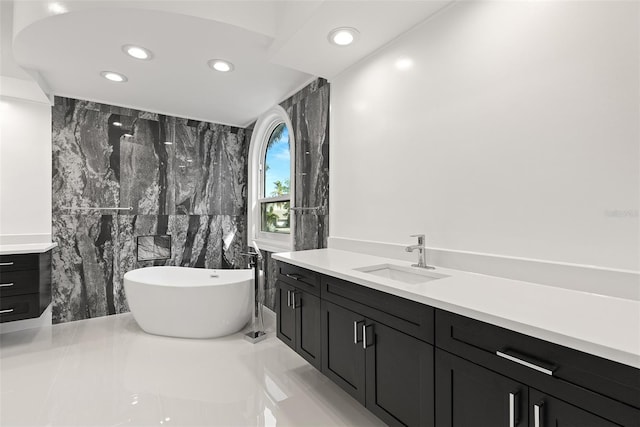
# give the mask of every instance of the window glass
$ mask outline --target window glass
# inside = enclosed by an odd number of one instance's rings
[[[290,178],[290,156],[289,133],[288,129],[284,123],[280,123],[273,131],[268,141],[265,153],[264,165],[263,196],[265,198],[281,196],[285,196],[289,194]]]
[[[290,206],[289,201],[284,202],[265,202],[261,204],[261,227],[262,231],[277,233],[290,233],[290,222],[289,224],[290,212],[289,208]]]
[[[290,232],[290,196],[290,150],[289,131],[284,123],[280,123],[272,132],[267,142],[263,163],[262,188],[262,196],[260,201],[261,231],[265,232],[286,234]]]

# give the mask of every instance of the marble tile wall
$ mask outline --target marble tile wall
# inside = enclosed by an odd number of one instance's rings
[[[280,104],[287,112],[291,119],[296,143],[296,155],[295,162],[296,176],[295,203],[297,207],[317,208],[317,210],[295,211],[294,249],[299,250],[323,248],[327,246],[328,230],[329,171],[329,83],[323,79],[318,79]]]
[[[294,250],[326,248],[327,244],[329,221],[329,104],[329,83],[323,79],[318,79],[280,104],[288,114],[291,120],[296,143],[295,205],[299,207],[316,207],[316,210],[295,211]],[[271,253],[266,254],[265,306],[275,310],[275,284],[277,271],[275,261],[271,257]]]
[[[132,269],[150,265],[175,265],[217,268],[245,268],[245,261],[240,254],[246,247],[246,208],[247,156],[250,130],[166,116],[91,102],[57,97],[52,112],[53,165],[53,238],[59,245],[53,256],[53,321],[57,323],[101,316],[128,311],[122,280],[124,273]],[[166,260],[137,261],[136,237],[171,234],[171,256]],[[68,207],[127,207],[131,210],[77,210]]]

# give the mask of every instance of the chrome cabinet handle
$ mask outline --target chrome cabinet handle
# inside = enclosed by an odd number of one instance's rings
[[[288,295],[288,307],[292,308],[296,308],[295,305],[295,297],[296,291],[289,290],[287,291]]]
[[[363,349],[366,349],[367,347],[366,330],[366,324],[363,324],[362,333],[363,331]]]
[[[506,353],[507,352],[496,351],[496,355],[503,358],[530,368],[546,374],[552,376],[553,374],[553,369],[542,367],[522,359]]]
[[[0,314],[7,314],[12,312],[15,310],[12,308],[10,309],[0,310]]]
[[[362,320],[358,321],[354,321],[353,325],[354,331],[354,344],[356,344],[362,340],[360,339],[358,339],[358,334],[359,326],[360,324],[364,324],[364,321]]]
[[[509,427],[516,427],[516,402],[517,394],[511,393],[509,393]]]
[[[541,422],[542,414],[542,410],[543,404],[542,402],[534,405],[534,427],[542,427],[542,420]]]
[[[363,331],[363,349],[367,349],[368,348],[370,344],[367,343],[367,329],[368,327],[372,327],[374,325],[369,325],[363,324],[362,333]]]
[[[304,277],[304,276],[297,274],[292,273],[290,274],[285,274],[286,277],[293,279],[297,281],[303,279]]]
[[[292,308],[295,309],[296,309],[302,306],[302,301],[299,297],[298,301],[296,301],[296,296],[300,293],[297,291],[292,291]]]
[[[14,285],[14,283],[7,283],[3,284],[0,284],[0,287],[9,287]]]
[[[9,266],[14,265],[14,262],[0,262],[0,266]]]

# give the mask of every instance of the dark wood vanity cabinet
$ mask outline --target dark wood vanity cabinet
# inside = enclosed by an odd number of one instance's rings
[[[321,369],[321,342],[320,319],[319,274],[285,264],[279,264],[276,290],[277,336],[317,369]]]
[[[51,251],[43,253],[0,255],[0,323],[39,317],[51,302]]]
[[[406,426],[433,426],[433,309],[429,307],[347,282],[325,276],[284,263],[278,263],[278,276],[276,292],[277,336],[285,343],[389,425]]]
[[[322,372],[366,407],[389,425],[412,426],[433,426],[433,407],[430,403],[433,399],[433,346],[367,317],[326,301],[322,301],[322,350]]]
[[[387,424],[397,426],[433,426],[433,325],[434,313],[432,308],[424,305],[332,277],[321,276],[322,314],[322,372],[364,405]]]
[[[595,356],[442,310],[436,310],[436,321],[436,425],[445,427],[462,426],[577,427],[640,426],[640,370]]]
[[[624,416],[617,417],[619,422],[615,422],[520,383],[502,375],[436,348],[436,425],[456,427],[468,426],[481,427],[528,427],[604,427],[640,425],[640,418],[634,419],[638,414],[629,413],[625,424]],[[606,406],[608,399],[602,398],[601,404]]]
[[[365,352],[362,346],[362,327],[365,323],[363,316],[344,308],[326,301],[322,301],[322,372],[362,404],[365,404],[366,391],[365,386],[366,364]]]
[[[528,387],[520,383],[439,349],[436,349],[436,426],[466,427],[524,427],[528,425],[527,407],[528,403]]]
[[[279,262],[277,310],[278,320],[278,337],[386,423],[395,426],[482,427],[602,427],[616,426],[640,427],[640,370],[635,368],[499,327],[345,281]]]

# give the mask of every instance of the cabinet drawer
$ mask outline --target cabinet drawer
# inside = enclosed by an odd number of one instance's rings
[[[38,294],[27,294],[29,295],[24,295],[5,297],[0,298],[0,323],[31,318],[38,317],[40,313],[40,302]]]
[[[428,343],[434,343],[434,311],[432,307],[346,281],[328,276],[322,276],[321,283],[322,298],[349,309]]]
[[[35,293],[39,292],[39,282],[40,272],[37,270],[25,270],[21,271],[17,271],[5,272],[0,275],[0,297],[4,297],[8,296]]]
[[[595,400],[593,393],[610,397],[633,407],[640,408],[640,370],[635,368],[509,330],[493,325],[441,310],[436,310],[436,346],[467,359],[542,390],[552,390],[571,399],[580,395],[583,401]],[[545,373],[522,364],[521,361],[551,371]]]
[[[5,272],[17,271],[22,270],[34,270],[38,269],[39,263],[39,254],[17,254],[15,255],[0,255],[0,275],[4,275]]]
[[[304,291],[306,291],[317,296],[320,296],[320,277],[319,273],[296,266],[282,262],[278,262],[278,280],[281,280]]]

